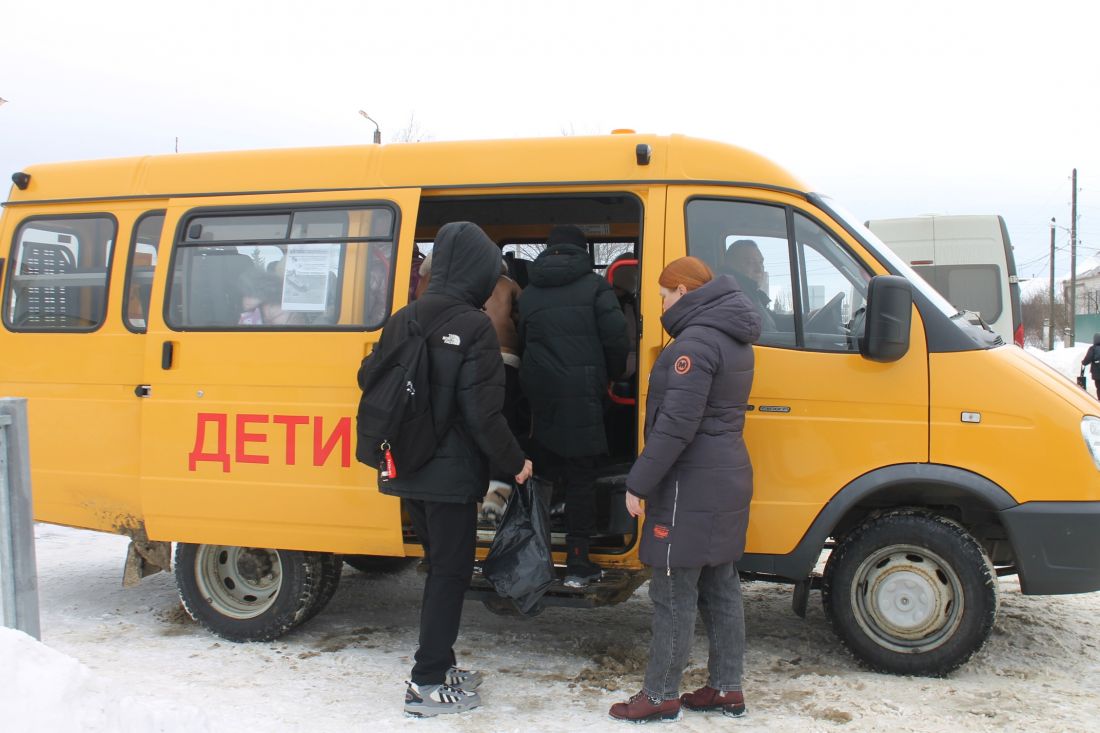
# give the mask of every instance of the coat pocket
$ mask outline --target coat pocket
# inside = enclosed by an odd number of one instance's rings
[[[745,543],[749,513],[748,507],[740,510],[717,512],[710,515],[711,526],[709,535],[711,539],[706,558],[707,564],[712,565],[734,562],[740,559],[744,552]]]

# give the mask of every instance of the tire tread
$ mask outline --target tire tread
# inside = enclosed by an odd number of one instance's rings
[[[822,587],[822,599],[825,611],[840,641],[861,664],[874,671],[895,674],[942,677],[964,664],[981,649],[990,636],[999,608],[996,571],[986,552],[961,524],[950,518],[920,508],[904,508],[889,511],[866,521],[852,530],[839,541],[826,564]],[[873,549],[891,544],[895,538],[913,536],[920,539],[904,541],[913,544],[929,537],[935,542],[941,539],[954,544],[951,554],[929,547],[950,562],[957,562],[960,556],[968,556],[977,567],[973,567],[983,588],[975,589],[976,600],[982,601],[978,617],[962,620],[970,629],[971,640],[950,639],[942,646],[927,653],[907,654],[880,647],[858,627],[848,601],[849,587],[838,587],[838,575],[844,574],[849,563],[853,571],[862,558],[849,559],[850,555],[860,552],[864,544],[871,543]],[[975,605],[968,597],[967,610]],[[958,568],[959,574],[966,574],[966,568]],[[963,593],[969,592],[964,581]]]

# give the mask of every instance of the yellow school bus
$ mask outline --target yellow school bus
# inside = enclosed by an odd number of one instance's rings
[[[127,583],[172,562],[182,601],[213,632],[234,640],[271,639],[317,613],[335,591],[345,557],[361,566],[422,554],[397,499],[379,494],[375,471],[352,460],[357,368],[391,313],[409,301],[417,259],[447,221],[474,220],[497,242],[518,281],[556,223],[578,224],[587,235],[597,272],[608,275],[612,259],[632,271],[617,284],[638,335],[635,376],[611,387],[607,419],[611,449],[597,479],[599,533],[592,545],[606,578],[583,591],[553,586],[544,604],[593,606],[625,600],[647,576],[637,557],[637,523],[622,511],[623,478],[639,447],[649,371],[664,343],[656,279],[665,263],[689,253],[726,272],[730,245],[752,239],[764,262],[758,285],[769,312],[759,344],[745,432],[757,477],[742,576],[792,583],[794,612],[804,613],[809,591],[817,588],[839,637],[868,667],[906,674],[942,674],[965,662],[989,636],[997,608],[997,575],[1017,573],[1025,594],[1073,593],[1100,589],[1100,415],[1097,402],[1033,358],[963,318],[849,214],[775,164],[738,147],[686,137],[625,134],[590,137],[381,145],[160,156],[33,166],[15,174],[0,226],[3,287],[0,381],[3,393],[29,398],[31,462],[37,520],[128,535]],[[469,593],[499,612],[507,609],[478,576]],[[492,536],[491,525],[480,533],[482,557]]]

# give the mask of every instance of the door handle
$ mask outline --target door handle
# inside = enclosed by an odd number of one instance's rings
[[[137,385],[134,391],[135,395],[140,398],[147,397],[151,395],[151,385]]]
[[[165,341],[162,345],[162,354],[161,365],[163,370],[168,370],[172,368],[174,352],[174,344],[170,341]]]

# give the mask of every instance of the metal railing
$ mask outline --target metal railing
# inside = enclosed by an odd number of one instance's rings
[[[34,531],[27,428],[27,402],[21,398],[1,398],[0,403],[0,625],[20,630],[40,640],[40,629]]]

